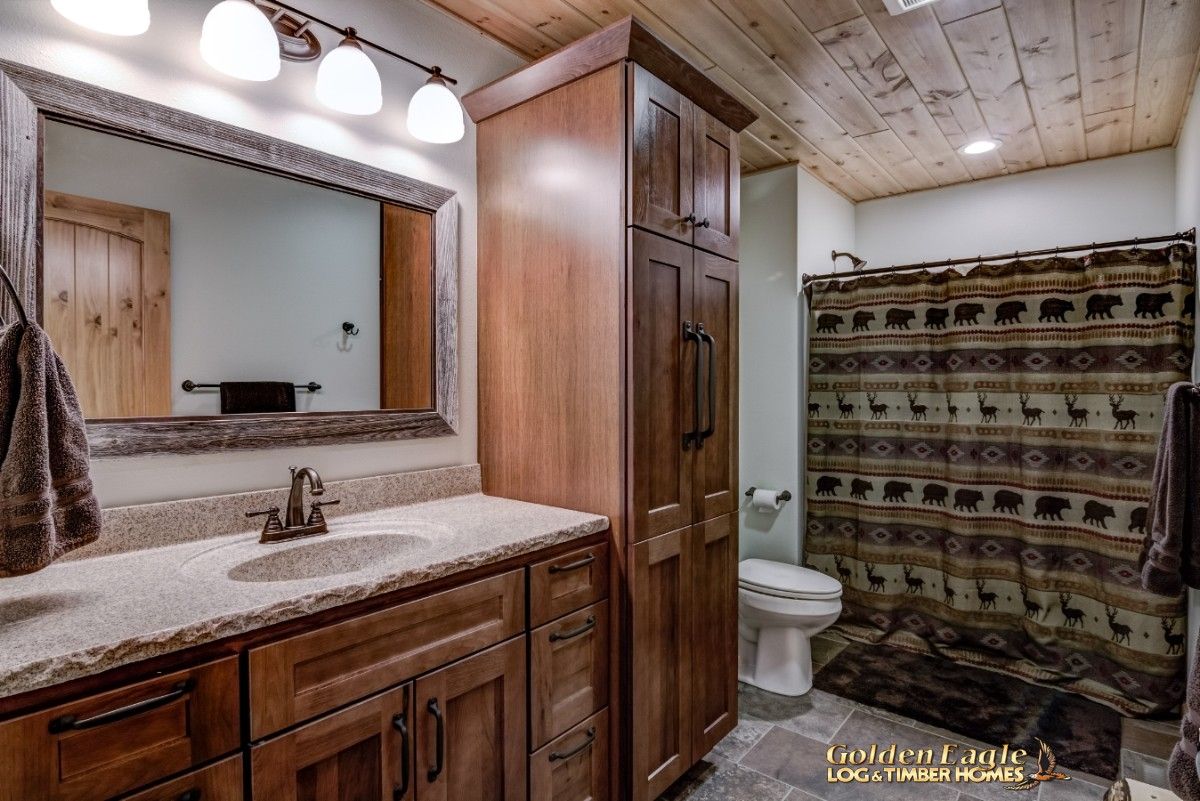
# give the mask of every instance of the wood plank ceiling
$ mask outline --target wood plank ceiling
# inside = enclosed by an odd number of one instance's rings
[[[429,0],[530,59],[538,58],[628,14],[632,13],[761,116],[741,137],[744,172],[795,162],[854,201],[1174,144],[1195,80],[1200,39],[1200,0],[943,0],[893,18],[878,0]],[[1000,149],[978,157],[960,154],[959,147],[986,137],[1000,141]]]

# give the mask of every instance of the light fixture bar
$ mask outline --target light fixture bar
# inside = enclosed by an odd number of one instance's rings
[[[438,66],[428,66],[405,56],[355,33],[355,38],[357,42],[404,62],[423,71],[432,76],[437,76],[449,84],[456,85],[456,80],[444,74]],[[262,5],[277,7],[295,14],[345,36],[349,27],[336,25],[288,4],[274,0],[263,0]]]

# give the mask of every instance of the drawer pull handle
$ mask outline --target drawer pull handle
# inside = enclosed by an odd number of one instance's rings
[[[428,711],[434,716],[436,723],[436,741],[435,766],[428,771],[427,780],[431,783],[435,781],[444,769],[445,751],[445,723],[443,714],[439,708],[437,699],[433,698],[428,703]]]
[[[548,756],[551,762],[566,760],[578,755],[589,748],[594,744],[596,737],[596,727],[591,727],[587,731],[585,740],[579,745],[567,752],[553,752]]]
[[[549,639],[552,642],[567,640],[577,637],[595,628],[597,619],[593,616],[589,616],[584,624],[575,629],[564,632],[554,632],[550,634]]]
[[[80,719],[73,715],[66,715],[55,718],[49,722],[49,733],[60,734],[68,731],[94,728],[129,718],[150,710],[166,705],[183,697],[195,688],[195,679],[187,679],[174,685],[170,691],[160,696],[142,701],[88,718]]]
[[[587,566],[595,562],[596,558],[594,554],[591,554],[571,563],[564,565],[554,565],[549,568],[549,573],[554,574],[576,570]]]
[[[183,793],[178,797],[177,801],[200,801],[203,792],[197,788],[193,788]]]
[[[394,716],[392,721],[393,727],[400,733],[402,754],[400,768],[401,777],[399,787],[394,789],[393,797],[394,801],[400,801],[407,795],[410,781],[410,747],[409,730],[405,713],[399,713]]]

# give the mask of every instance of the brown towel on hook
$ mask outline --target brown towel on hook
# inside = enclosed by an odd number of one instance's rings
[[[296,390],[291,382],[265,382],[221,382],[220,387],[221,415],[237,414],[296,412]]]
[[[1190,382],[1179,382],[1167,390],[1162,432],[1155,464],[1146,521],[1146,533],[1140,558],[1143,588],[1164,595],[1178,595],[1183,585],[1200,588],[1200,493],[1194,491],[1200,481],[1200,388]]]
[[[85,423],[71,378],[44,331],[31,322],[26,326],[16,322],[0,331],[0,530],[0,576],[20,575],[40,570],[65,553],[96,540],[101,531],[101,514],[89,474],[89,450]]]

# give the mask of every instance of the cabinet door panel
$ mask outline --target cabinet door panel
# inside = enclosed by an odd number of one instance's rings
[[[632,206],[629,218],[632,224],[688,243],[692,241],[693,189],[694,108],[691,102],[641,67],[632,66],[629,74],[631,111],[629,115],[631,151],[629,200]]]
[[[295,799],[299,801],[378,801],[382,798],[411,801],[414,797],[412,737],[404,734],[412,732],[412,684],[382,693],[251,748],[251,761],[253,796],[258,799]]]
[[[526,729],[526,642],[522,636],[425,676],[416,682],[418,794],[422,801],[524,801],[526,793],[527,742]]]
[[[202,801],[243,801],[243,772],[241,756],[233,756],[202,769],[184,775],[128,797],[124,801],[175,801],[192,798]]]
[[[739,505],[738,486],[738,263],[697,250],[695,260],[695,317],[704,327],[702,374],[704,418],[703,443],[696,455],[695,488],[695,521],[708,520],[737,511]]]
[[[693,550],[692,619],[692,649],[704,658],[693,659],[691,675],[693,758],[699,760],[735,727],[737,720],[737,661],[738,638],[737,599],[738,545],[736,515],[731,514],[693,526],[691,533],[691,546]]]
[[[685,323],[690,329],[693,323],[693,248],[636,229],[631,236],[632,308],[630,337],[632,385],[632,467],[633,541],[640,541],[690,525],[693,518],[692,481],[693,461],[684,444],[685,433],[697,428],[695,367],[699,354],[699,340],[685,338]]]
[[[681,529],[632,546],[630,584],[632,623],[631,643],[633,671],[630,709],[633,729],[633,801],[654,801],[692,765],[690,640],[692,623],[690,614],[693,552],[689,544],[690,529]]]
[[[697,220],[693,241],[696,246],[732,259],[738,257],[740,191],[739,140],[735,132],[700,109],[695,109],[694,182],[694,213]]]

